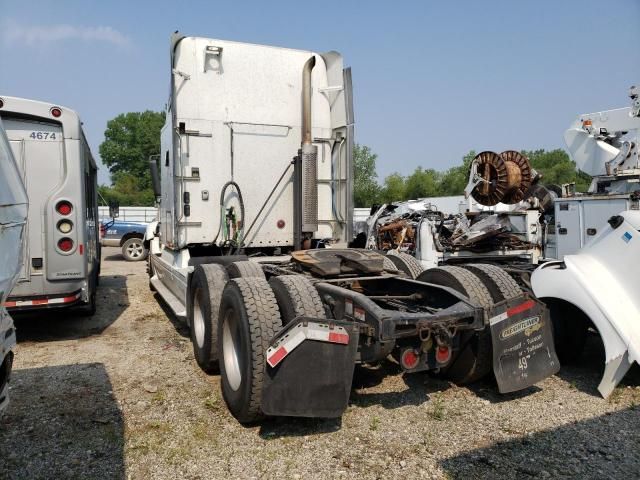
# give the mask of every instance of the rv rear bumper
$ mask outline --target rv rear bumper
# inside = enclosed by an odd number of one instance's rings
[[[74,292],[65,294],[58,295],[30,296],[9,297],[3,305],[10,311],[15,311],[56,308],[67,307],[85,301],[87,296],[85,289],[81,289]]]

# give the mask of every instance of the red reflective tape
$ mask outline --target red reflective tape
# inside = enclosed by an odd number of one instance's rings
[[[50,301],[47,299],[35,299],[31,301],[32,306],[33,305],[39,305],[46,304]]]
[[[511,308],[507,310],[507,316],[510,317],[514,315],[530,309],[535,306],[535,302],[533,300],[529,300],[521,304]]]
[[[275,351],[273,355],[272,356],[268,358],[268,362],[271,367],[275,367],[288,353],[284,346],[282,346],[277,350]]]
[[[79,254],[82,255],[84,251],[84,246],[85,245],[81,244],[79,246]]]
[[[79,296],[79,294],[77,294],[73,296],[64,297],[62,301],[65,303],[71,302],[77,300],[77,299]]]
[[[8,301],[4,303],[5,308],[6,307],[14,307],[16,306],[16,302],[14,301]]]
[[[348,344],[349,342],[349,335],[347,334],[332,332],[329,333],[329,339],[328,337],[329,342],[343,344]]]

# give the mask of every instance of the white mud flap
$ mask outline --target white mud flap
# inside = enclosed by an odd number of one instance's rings
[[[262,411],[267,415],[333,418],[341,416],[347,406],[351,390],[359,332],[357,326],[350,322],[321,320],[301,317],[293,321],[277,334],[267,352],[265,377],[262,394]]]
[[[500,393],[508,393],[524,389],[558,372],[560,365],[555,351],[551,324],[548,310],[542,303],[525,294],[495,305],[490,314],[490,323],[493,351],[493,369]]]

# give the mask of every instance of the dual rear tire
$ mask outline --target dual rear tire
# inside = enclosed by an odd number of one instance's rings
[[[298,317],[324,318],[324,310],[319,295],[311,282],[303,276],[293,275],[274,277],[268,282],[262,277],[243,277],[230,280],[223,291],[218,328],[219,351],[221,358],[220,366],[222,393],[227,406],[236,419],[242,423],[252,423],[262,417],[261,406],[262,393],[266,372],[266,355],[271,340],[282,327]]]
[[[430,269],[423,272],[418,276],[417,280],[449,287],[468,297],[471,301],[486,309],[491,308],[493,304],[523,293],[515,281],[500,267],[488,264],[471,264],[463,266],[444,266]],[[492,342],[490,329],[487,324],[484,329],[479,331],[469,331],[461,333],[460,348],[454,355],[450,364],[443,369],[444,376],[458,384],[469,384],[480,380],[489,374],[492,369],[493,359]]]
[[[262,391],[266,372],[266,354],[271,340],[282,327],[297,317],[303,316],[316,318],[325,316],[321,300],[314,286],[307,278],[297,275],[273,277],[268,283],[260,266],[252,262],[235,262],[225,268],[220,265],[212,264],[197,265],[191,278],[188,318],[196,361],[203,370],[209,373],[220,372],[222,395],[229,409],[236,419],[242,423],[252,423],[262,417],[261,406]]]

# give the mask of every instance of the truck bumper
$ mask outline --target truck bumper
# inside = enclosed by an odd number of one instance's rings
[[[500,393],[509,393],[527,388],[559,371],[560,365],[555,351],[552,328],[549,313],[545,305],[527,294],[523,294],[495,305],[489,313],[493,352],[493,369]]]

